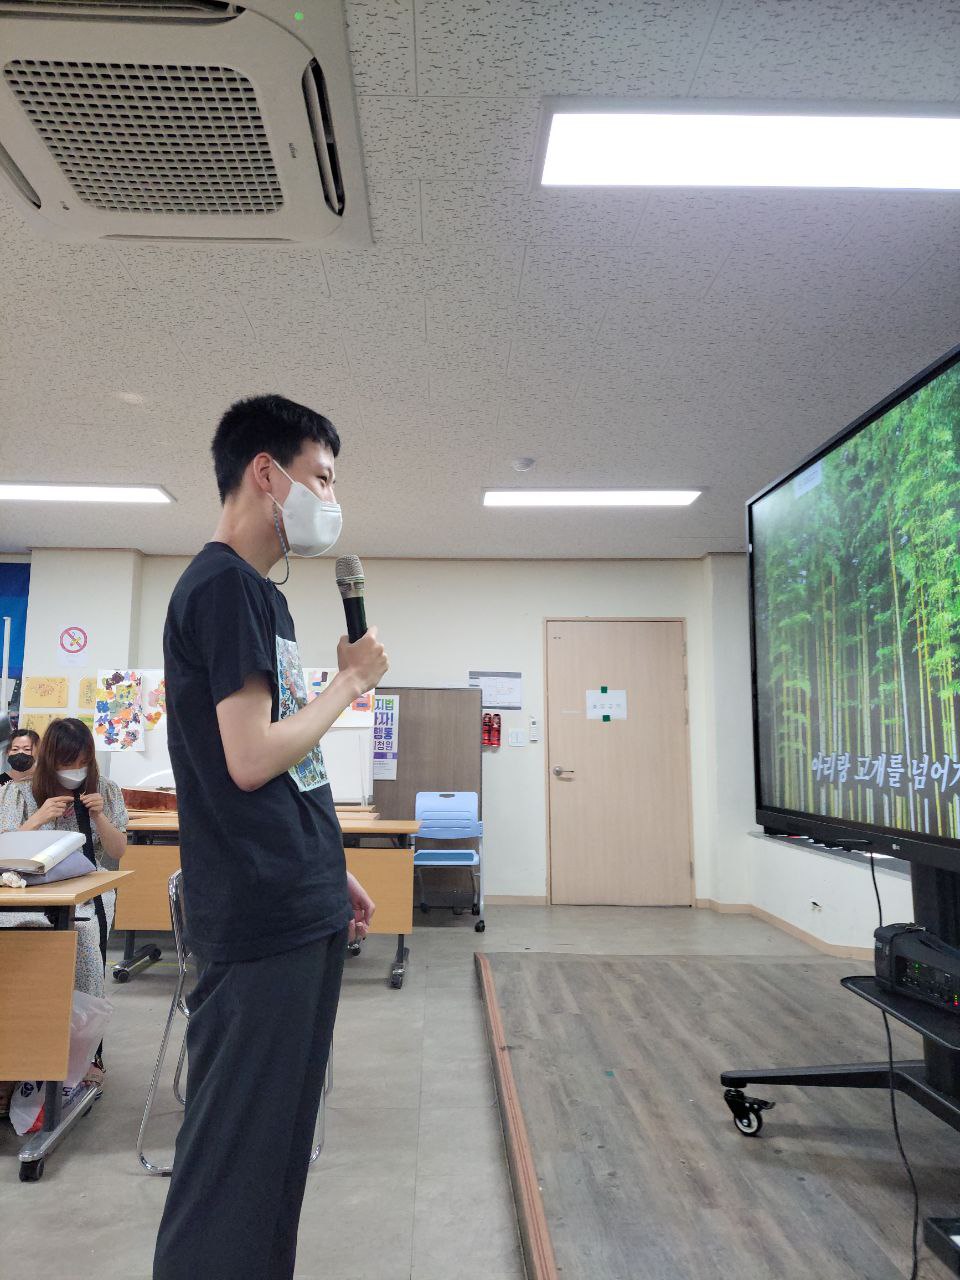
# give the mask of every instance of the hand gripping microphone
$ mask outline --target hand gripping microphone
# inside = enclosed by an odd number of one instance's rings
[[[357,642],[367,632],[364,598],[364,577],[361,561],[356,555],[338,557],[336,561],[336,580],[343,600],[349,643]]]

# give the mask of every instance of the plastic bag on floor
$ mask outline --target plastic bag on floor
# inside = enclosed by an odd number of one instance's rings
[[[10,1101],[10,1119],[17,1134],[21,1136],[39,1131],[42,1127],[44,1114],[44,1083],[39,1081],[22,1081],[16,1088]],[[79,1083],[73,1086],[62,1086],[62,1097],[64,1107],[83,1087]]]
[[[82,1080],[102,1039],[113,1009],[109,1001],[75,990],[72,999],[70,1045],[67,1075],[64,1082],[66,1086],[74,1086]]]

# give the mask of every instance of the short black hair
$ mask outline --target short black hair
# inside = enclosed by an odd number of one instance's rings
[[[222,502],[239,487],[245,467],[258,453],[267,452],[282,466],[288,466],[301,450],[305,441],[326,444],[336,458],[340,450],[340,438],[333,424],[322,414],[278,395],[264,395],[237,401],[225,412],[218,425],[211,446],[218,489]]]

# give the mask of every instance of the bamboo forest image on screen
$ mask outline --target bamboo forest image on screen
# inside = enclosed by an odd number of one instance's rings
[[[960,363],[954,363],[875,420],[834,446],[814,463],[759,498],[751,508],[760,808],[781,809],[951,839],[960,837],[960,440]]]

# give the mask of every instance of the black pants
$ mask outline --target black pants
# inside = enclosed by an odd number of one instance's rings
[[[291,1280],[294,1273],[298,1224],[339,995],[347,936],[346,929],[306,946],[257,961],[204,964],[189,1000],[187,1101],[154,1259],[154,1280]]]

